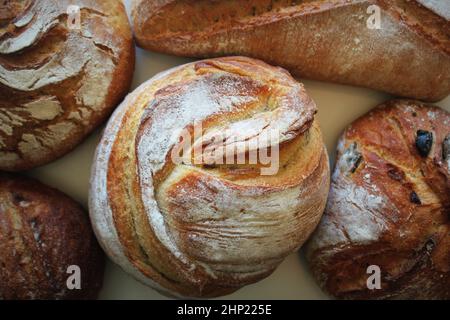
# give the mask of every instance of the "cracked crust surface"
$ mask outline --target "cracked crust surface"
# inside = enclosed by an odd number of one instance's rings
[[[87,215],[78,204],[65,195],[34,180],[22,177],[0,174],[0,299],[10,300],[41,299],[96,299],[103,281],[104,255],[99,246],[92,231]],[[70,274],[67,273],[68,267],[75,265],[79,266],[81,274],[81,290],[68,290],[66,282]]]
[[[326,210],[319,226],[306,246],[308,259],[312,270],[322,287],[329,293],[339,298],[416,299],[450,299],[450,114],[443,109],[408,100],[392,100],[378,107],[352,124],[344,133],[339,143],[336,167],[332,177],[331,189]],[[366,271],[371,264],[381,267],[381,290],[367,290],[366,281],[369,276]]]
[[[123,4],[117,0],[98,1],[94,0],[82,0],[78,1],[58,0],[21,1],[7,0],[5,9],[0,9],[0,169],[7,171],[26,170],[52,161],[70,151],[106,118],[127,92],[129,88],[134,68],[134,48],[131,31]],[[72,18],[67,14],[68,5],[77,4],[80,10],[80,28],[71,28]]]
[[[224,295],[270,275],[284,258],[299,248],[317,225],[325,205],[329,184],[329,169],[328,158],[319,127],[315,119],[316,107],[301,85],[282,69],[273,67],[257,60],[241,57],[229,57],[194,62],[157,75],[128,96],[110,120],[97,150],[92,173],[90,196],[90,213],[94,228],[101,244],[110,257],[124,269],[143,282],[167,294],[188,297],[210,297]],[[271,127],[280,129],[280,168],[277,175],[261,177],[259,167],[248,164],[207,166],[172,163],[171,151],[179,145],[179,130],[192,130],[192,123],[202,123],[204,143],[201,150],[206,150],[210,142],[209,138],[220,132],[228,132],[227,141],[249,141]]]
[[[450,2],[423,0],[419,1],[399,0],[392,1],[380,0],[264,0],[134,0],[133,22],[137,43],[144,48],[165,53],[195,57],[210,57],[232,55],[242,55],[257,58],[272,64],[284,67],[296,76],[372,88],[400,96],[433,101],[445,98],[450,92],[450,24],[449,20]],[[369,15],[368,8],[374,4],[380,7],[380,29],[369,29],[367,25],[373,11]]]

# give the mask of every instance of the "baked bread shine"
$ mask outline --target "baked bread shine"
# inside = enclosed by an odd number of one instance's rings
[[[260,59],[274,65],[282,66],[297,76],[312,79],[366,87],[388,92],[397,96],[433,101],[445,98],[450,91],[450,1],[412,0],[280,0],[134,0],[133,19],[134,30],[137,42],[141,47],[155,51],[189,57],[211,57],[233,55],[242,55]]]
[[[316,107],[301,85],[282,69],[270,66],[260,61],[242,57],[229,57],[195,62],[161,73],[142,85],[127,97],[111,118],[96,152],[92,174],[90,197],[90,214],[97,237],[108,255],[125,270],[143,282],[166,294],[181,297],[212,297],[228,294],[246,285],[260,280],[272,273],[285,257],[299,249],[317,225],[325,206],[329,185],[329,162],[318,124],[315,119]],[[269,147],[279,147],[279,169],[274,175],[261,175],[263,164],[196,164],[176,163],[171,156],[181,143],[180,131],[191,132],[200,123],[202,127],[202,140],[193,140],[193,146],[199,146],[203,156],[208,157],[208,147],[214,144],[249,144],[241,152],[246,154],[265,146],[252,143],[270,128],[279,129],[280,137]],[[209,138],[227,132],[225,139],[218,142]],[[187,157],[196,156],[188,150]]]
[[[110,115],[113,109],[122,99],[129,89],[134,69],[134,47],[131,30],[123,4],[118,0],[9,0],[1,2],[0,11],[0,170],[9,171],[27,170],[52,161],[70,151]]]
[[[330,195],[325,213],[319,226],[306,247],[311,268],[319,283],[327,292],[336,297],[350,299],[450,299],[450,114],[443,109],[408,100],[392,100],[378,107],[352,124],[344,133],[339,143],[336,168],[333,174]],[[381,288],[372,290],[367,288],[367,280],[372,273],[367,272],[368,266],[378,266],[381,272]]]
[[[104,262],[104,255],[96,240],[91,228],[87,213],[74,201],[60,192],[32,179],[0,173],[0,300],[25,300],[36,299],[40,300],[91,299],[96,299],[103,282]],[[80,275],[79,281],[74,279]]]

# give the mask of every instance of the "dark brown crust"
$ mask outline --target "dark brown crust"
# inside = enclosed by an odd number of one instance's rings
[[[443,109],[407,100],[392,100],[378,107],[352,124],[345,132],[339,145],[337,161],[326,211],[319,227],[307,245],[307,256],[314,274],[325,291],[338,298],[357,299],[385,299],[390,298],[413,299],[450,299],[450,163],[448,155],[444,154],[444,140],[450,136],[450,114]],[[381,267],[381,290],[368,290],[366,283],[368,278],[367,269],[371,264]],[[428,155],[418,148],[422,143],[416,142],[419,130],[432,133],[433,144]],[[350,153],[359,155],[360,161],[350,161]],[[352,162],[357,166],[348,166]]]
[[[202,57],[229,55],[244,55],[261,59],[275,65],[283,66],[297,76],[373,88],[401,96],[433,101],[442,99],[450,93],[450,74],[442,71],[450,69],[450,24],[445,18],[413,1],[355,0],[296,1],[297,5],[280,5],[268,0],[237,1],[229,5],[224,1],[197,1],[197,9],[193,0],[175,1],[135,0],[133,16],[136,39],[141,48],[183,56]],[[366,25],[369,15],[366,9],[375,3],[381,7],[382,30],[370,30]],[[173,19],[169,16],[177,5],[185,4],[186,14]],[[275,6],[281,6],[281,10],[274,10]]]
[[[22,177],[16,177],[0,173],[0,299],[12,300],[47,299],[96,299],[103,282],[104,262],[104,256],[93,234],[87,215],[79,205],[61,192],[46,186],[37,181]],[[81,290],[68,290],[66,283],[69,276],[67,270],[70,265],[79,265],[81,272]]]
[[[82,32],[89,29],[86,35],[78,39],[89,39],[89,32],[95,33],[96,41],[91,43],[103,56],[100,60],[98,55],[90,58],[90,62],[95,66],[89,70],[85,67],[76,75],[31,91],[22,91],[0,83],[1,118],[8,127],[5,131],[0,125],[0,169],[7,171],[22,171],[46,164],[59,158],[71,151],[80,143],[96,128],[104,122],[130,89],[135,63],[135,49],[131,30],[123,3],[117,0],[100,1],[94,0],[83,0],[78,3],[82,8]],[[42,67],[53,57],[70,47],[78,45],[73,40],[65,39],[70,33],[62,22],[48,31],[31,46],[17,53],[0,55],[0,66],[10,70],[24,70]],[[34,118],[28,114],[24,105],[43,97],[55,97],[63,111],[51,120]],[[108,84],[98,84],[97,93],[92,86],[81,93],[82,86],[86,84],[88,79],[95,76],[91,73],[108,63],[112,63],[113,67],[109,75],[105,74],[103,79],[108,79]],[[39,150],[30,151],[20,145],[30,142],[30,136],[37,141],[33,145],[39,145]],[[0,35],[1,42],[7,40],[10,34],[17,35],[18,31],[9,26],[10,31]],[[99,97],[104,93],[103,101],[87,103],[84,96]],[[60,64],[73,65],[72,57],[65,57],[68,61]],[[22,17],[27,11],[23,12],[19,10],[15,19]],[[5,161],[9,155],[15,155],[16,159],[12,161]],[[49,128],[59,125],[64,127],[53,131]],[[45,0],[48,6],[52,6],[52,1]],[[79,51],[87,50],[80,44]],[[63,132],[69,128],[70,132]],[[57,139],[51,138],[58,135]]]

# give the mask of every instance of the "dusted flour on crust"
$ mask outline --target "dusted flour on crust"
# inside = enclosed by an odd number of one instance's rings
[[[111,118],[96,153],[92,175],[90,197],[90,212],[93,225],[102,246],[114,261],[141,281],[167,294],[186,297],[212,297],[230,293],[245,285],[259,280],[270,274],[286,256],[299,248],[318,223],[325,204],[329,182],[328,158],[317,123],[314,119],[316,107],[301,85],[282,69],[272,67],[256,60],[240,57],[196,61],[158,75],[142,85],[126,99]],[[197,123],[203,124],[204,136],[211,137],[226,128],[237,142],[253,138],[270,126],[282,130],[279,142],[280,152],[280,170],[275,176],[261,176],[258,168],[247,165],[227,165],[207,166],[195,164],[172,163],[171,151],[178,146],[183,129],[189,130]]]
[[[134,67],[134,49],[131,31],[123,4],[115,0],[100,1],[94,0],[84,0],[75,2],[79,9],[79,19],[68,14],[69,5],[73,5],[74,1],[62,0],[41,0],[17,1],[6,1],[6,10],[0,10],[0,169],[8,171],[26,170],[52,161],[68,152],[107,117],[129,88]]]
[[[450,171],[448,142],[450,135],[450,113],[438,108],[407,100],[392,100],[378,107],[352,124],[344,133],[339,143],[336,168],[333,174],[330,193],[325,213],[319,226],[306,246],[308,259],[312,270],[322,287],[329,293],[339,298],[359,298],[450,299]],[[366,282],[369,276],[366,268],[371,265],[380,266],[382,274],[381,290],[368,290]]]

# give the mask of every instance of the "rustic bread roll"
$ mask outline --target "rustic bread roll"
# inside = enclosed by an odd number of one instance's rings
[[[286,68],[298,76],[377,89],[397,95],[427,100],[439,100],[450,94],[450,1],[422,1],[399,0],[392,1],[378,0],[311,0],[305,1],[283,0],[222,0],[217,1],[207,0],[194,1],[190,0],[134,0],[133,20],[136,39],[140,46],[151,50],[183,56],[206,57],[229,55],[242,55],[254,57]],[[372,29],[375,24],[373,4],[380,6],[380,29]]]
[[[108,255],[125,270],[143,282],[166,294],[187,297],[210,297],[228,294],[243,286],[260,280],[272,273],[285,257],[298,249],[316,226],[324,209],[329,185],[329,163],[318,124],[315,119],[316,107],[301,85],[282,69],[270,66],[260,61],[242,57],[229,57],[191,63],[157,75],[128,96],[111,118],[96,153],[92,175],[90,197],[90,214],[97,237]],[[274,149],[279,146],[279,170],[270,175],[262,175],[265,163],[252,164],[248,156],[253,150]],[[224,165],[217,161],[209,162],[211,145],[218,150],[227,144],[237,148],[238,152],[222,154],[233,155]],[[193,146],[183,154],[186,162],[181,163],[174,161],[174,150],[178,150],[184,139]],[[269,129],[279,129],[279,139],[255,144]],[[202,128],[199,135],[187,139],[182,133],[195,131],[200,124]],[[245,164],[234,161],[241,155],[246,155]],[[223,139],[211,139],[223,133]],[[217,152],[212,158],[220,160]]]
[[[307,255],[312,269],[321,286],[329,293],[339,298],[376,299],[396,298],[409,299],[450,299],[450,114],[442,109],[407,100],[394,100],[378,107],[352,124],[345,132],[339,143],[336,168],[332,177],[331,191],[324,217],[307,246]],[[367,272],[367,268],[372,265],[379,266],[381,271],[381,290],[368,290],[367,281],[374,271]]]
[[[35,299],[95,299],[102,285],[104,266],[104,256],[94,236],[87,215],[76,202],[60,192],[31,179],[0,174],[0,299],[18,299],[22,300]],[[79,266],[81,290],[73,289],[72,285],[77,285],[76,279],[70,276],[77,276],[76,271],[72,266]]]
[[[1,2],[0,11],[0,170],[11,171],[24,170],[48,163],[65,154],[71,150],[110,114],[129,89],[134,68],[134,48],[131,31],[122,2],[118,0],[79,0],[75,1],[63,0],[9,0]],[[79,20],[74,6],[78,5],[80,14]]]

